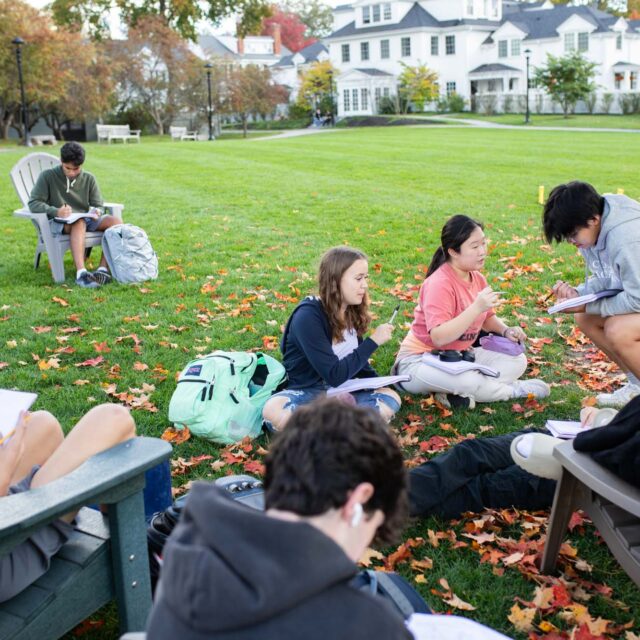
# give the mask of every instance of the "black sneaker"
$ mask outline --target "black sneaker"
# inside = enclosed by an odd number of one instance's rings
[[[75,283],[79,286],[85,288],[96,289],[101,286],[96,280],[90,272],[84,270],[76,279]]]
[[[91,274],[95,281],[101,286],[112,282],[112,277],[110,273],[105,270],[99,269]]]
[[[435,393],[435,399],[447,408],[458,409],[471,409],[475,408],[475,399],[471,397],[466,397],[453,394]]]

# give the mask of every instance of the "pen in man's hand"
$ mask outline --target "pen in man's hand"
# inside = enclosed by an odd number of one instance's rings
[[[395,308],[389,321],[389,324],[393,324],[394,321],[396,317],[400,307],[400,305],[397,305]]]

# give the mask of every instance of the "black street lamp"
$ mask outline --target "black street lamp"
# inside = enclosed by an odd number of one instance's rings
[[[211,70],[214,66],[209,62],[204,65],[206,72],[207,76],[208,96],[208,123],[209,135],[208,140],[210,141],[214,140],[213,134],[212,121],[212,102],[211,79]]]
[[[21,102],[22,118],[24,133],[23,146],[31,146],[27,120],[27,111],[23,77],[22,68],[22,53],[21,48],[26,42],[18,36],[11,41],[15,46],[16,57],[21,96]]]
[[[335,117],[334,101],[333,82],[333,70],[329,69],[328,71],[330,91],[330,101],[331,121],[332,125]]]
[[[530,49],[525,49],[524,52],[526,60],[526,105],[525,124],[530,124],[530,117],[529,94],[530,72],[530,57],[531,53],[532,53]]]

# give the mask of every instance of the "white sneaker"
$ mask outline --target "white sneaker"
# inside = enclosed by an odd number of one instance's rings
[[[597,404],[601,406],[621,407],[627,404],[633,398],[640,394],[640,387],[630,382],[629,382],[612,393],[606,394],[608,393],[598,394],[596,397]]]
[[[511,386],[513,390],[512,398],[528,397],[527,396],[531,395],[535,398],[544,398],[550,396],[550,386],[545,382],[538,379],[531,379],[527,380],[519,380],[514,382]]]

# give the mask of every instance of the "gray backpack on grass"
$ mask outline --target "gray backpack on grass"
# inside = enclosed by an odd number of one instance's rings
[[[158,275],[158,260],[145,231],[138,227],[130,224],[121,224],[109,228],[103,233],[102,248],[111,273],[115,280],[121,283],[137,283],[156,279]]]

